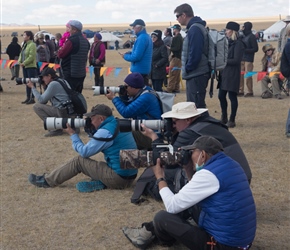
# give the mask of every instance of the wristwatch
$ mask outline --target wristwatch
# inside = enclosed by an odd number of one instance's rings
[[[162,177],[156,180],[156,182],[157,186],[161,181],[165,181],[166,183],[166,180]]]

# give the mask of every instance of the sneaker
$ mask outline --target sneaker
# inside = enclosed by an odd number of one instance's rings
[[[80,192],[86,193],[89,192],[98,191],[104,189],[105,189],[106,186],[100,181],[98,180],[94,180],[90,181],[78,182],[76,185],[76,189]]]
[[[59,130],[54,130],[50,131],[46,134],[43,136],[48,137],[59,136],[63,134],[63,130],[61,129],[57,129]]]
[[[48,183],[46,181],[44,177],[44,175],[40,176],[34,175],[35,174],[30,174],[28,178],[29,182],[34,185],[38,187],[48,188],[50,187]]]
[[[237,124],[233,121],[228,121],[226,125],[227,125],[228,128],[234,128],[236,125]]]
[[[133,228],[123,227],[122,230],[125,235],[130,241],[134,246],[139,248],[144,249],[154,240],[155,236],[155,235],[152,234],[152,232],[147,230],[145,226],[144,226],[140,228]]]
[[[32,97],[30,100],[26,102],[27,105],[32,104],[36,103],[35,102],[35,101]]]
[[[261,96],[262,98],[263,99],[272,98],[272,96],[273,96],[271,92],[267,91],[263,92]]]
[[[253,93],[248,93],[243,96],[245,97],[253,97],[254,96]]]
[[[278,99],[283,99],[281,95],[282,94],[277,94],[274,96]]]

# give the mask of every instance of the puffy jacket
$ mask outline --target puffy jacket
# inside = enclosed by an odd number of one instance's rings
[[[186,36],[183,41],[182,60],[182,78],[186,80],[195,77],[205,74],[209,73],[209,65],[207,56],[208,54],[208,37],[203,35],[203,31],[200,29],[205,29],[206,22],[201,19],[201,18],[196,16],[192,18],[189,22],[187,26],[188,31]],[[194,25],[199,24],[201,25]]]
[[[129,102],[125,102],[120,99],[120,97],[115,97],[112,101],[118,111],[124,118],[143,119],[147,120],[154,119],[161,119],[162,110],[161,109],[159,101],[155,95],[151,93],[147,92],[143,93],[141,93],[147,89],[153,90],[149,87],[147,87],[143,89],[140,89],[140,91],[133,100]]]
[[[222,152],[220,152],[210,158],[208,162],[204,165],[203,169],[210,171],[218,178],[220,187],[217,192],[199,203],[201,210],[199,218],[199,226],[204,229],[220,243],[234,247],[244,247],[253,242],[256,230],[256,210],[254,200],[246,177],[240,165]]]
[[[141,74],[149,74],[151,70],[151,62],[152,58],[153,46],[151,37],[147,34],[146,29],[144,29],[137,34],[137,38],[134,44],[132,51],[125,54],[124,55],[124,59],[127,61],[131,62],[131,65],[130,70],[132,73],[137,72]]]
[[[120,168],[119,151],[125,149],[136,149],[137,147],[135,141],[131,132],[123,133],[119,133],[114,139],[112,146],[102,151],[104,154],[107,165],[111,168],[118,174],[122,176],[131,176],[137,174],[138,169],[131,169],[123,170]],[[117,128],[118,124],[116,120],[113,116],[110,116],[100,125],[98,129],[102,128],[108,130],[113,136]]]
[[[86,65],[88,56],[88,52],[90,48],[89,42],[83,36],[81,32],[78,32],[68,37],[68,40],[70,40],[72,44],[73,49],[72,50],[66,57],[62,58],[61,65],[63,73],[65,77],[70,77],[81,78],[86,76]]]

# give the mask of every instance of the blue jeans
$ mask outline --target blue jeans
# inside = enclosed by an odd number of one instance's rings
[[[37,73],[37,69],[36,67],[34,68],[25,68],[24,66],[23,71],[23,77],[26,78],[35,78],[39,75]],[[31,88],[30,88],[26,86],[26,93],[27,99],[35,98],[34,97],[32,93]],[[35,86],[36,86],[35,82],[34,85]]]

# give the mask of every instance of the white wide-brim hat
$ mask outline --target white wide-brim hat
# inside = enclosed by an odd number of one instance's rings
[[[290,22],[290,15],[287,15],[285,19],[282,20],[285,22]]]
[[[167,112],[161,115],[163,116],[160,117],[164,118],[168,118],[185,119],[197,116],[209,110],[207,109],[197,109],[195,103],[193,102],[181,102],[172,106],[172,111]]]

